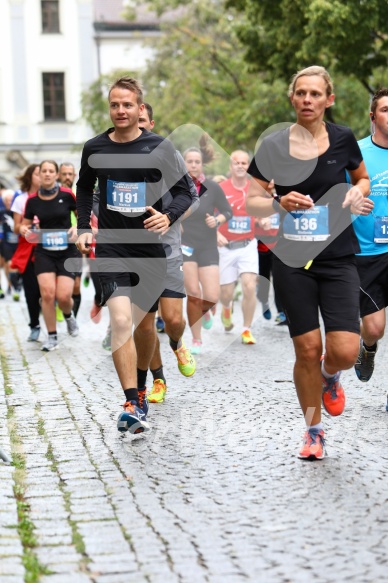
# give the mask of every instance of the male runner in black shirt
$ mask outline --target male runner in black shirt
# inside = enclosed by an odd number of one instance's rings
[[[110,116],[114,127],[88,141],[84,146],[77,188],[78,234],[77,246],[82,253],[88,253],[92,240],[91,228],[89,223],[93,200],[92,193],[97,179],[100,191],[99,226],[96,249],[96,258],[102,289],[103,302],[108,304],[112,329],[112,352],[114,364],[126,399],[123,412],[118,419],[118,430],[136,433],[149,429],[146,417],[148,407],[144,391],[138,391],[136,353],[132,332],[134,312],[138,321],[148,312],[156,312],[159,297],[164,288],[166,265],[165,251],[159,237],[190,207],[192,201],[188,179],[180,170],[175,150],[170,142],[155,134],[139,129],[138,120],[144,108],[141,86],[134,78],[122,77],[113,84],[109,93]],[[168,208],[163,211],[161,198],[166,190],[170,190],[172,201]]]

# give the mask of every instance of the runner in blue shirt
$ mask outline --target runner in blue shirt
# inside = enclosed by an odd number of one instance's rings
[[[356,257],[358,270],[361,284],[360,291],[361,337],[359,357],[355,365],[356,374],[361,381],[367,382],[373,374],[375,357],[377,349],[377,342],[383,337],[386,323],[385,309],[388,305],[388,148],[388,88],[382,88],[376,92],[372,99],[370,115],[373,128],[372,135],[360,140],[359,144],[369,175],[371,183],[371,190],[370,199],[374,205],[372,212],[367,216],[358,217],[354,224],[361,251]]]

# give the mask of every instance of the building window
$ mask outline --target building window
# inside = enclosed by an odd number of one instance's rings
[[[59,24],[59,0],[41,0],[42,24],[42,33],[60,33]]]
[[[44,120],[65,120],[65,98],[64,77],[64,73],[43,73],[43,92],[44,114]]]

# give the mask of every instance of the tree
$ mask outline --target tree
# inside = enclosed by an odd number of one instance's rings
[[[246,47],[246,60],[258,71],[266,70],[275,78],[289,79],[295,71],[312,64],[320,64],[329,69],[331,73],[356,77],[369,93],[373,93],[376,88],[374,77],[377,71],[387,69],[388,61],[388,22],[386,16],[387,0],[285,0],[227,0],[227,5],[241,11],[244,15],[244,21],[237,24],[237,34]]]
[[[115,80],[124,75],[131,74],[126,70],[117,69],[112,71],[108,74],[102,75],[85,90],[81,93],[81,107],[83,117],[95,134],[101,133],[112,125],[109,115],[108,100],[109,89]]]
[[[184,15],[172,23],[163,26],[163,37],[157,46],[154,60],[150,62],[143,80],[146,90],[146,99],[154,106],[157,131],[166,136],[182,124],[195,124],[202,127],[217,142],[229,152],[237,147],[252,150],[259,136],[269,125],[289,119],[290,112],[284,80],[266,83],[263,75],[252,72],[244,61],[244,49],[234,31],[234,23],[237,16],[234,10],[225,11],[222,0],[198,0],[188,5]]]

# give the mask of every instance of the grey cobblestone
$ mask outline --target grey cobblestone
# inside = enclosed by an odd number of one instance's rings
[[[1,348],[7,359],[10,395],[5,395],[4,380],[0,375],[0,448],[11,451],[11,428],[18,434],[18,447],[25,460],[25,496],[37,540],[35,552],[40,562],[54,573],[41,577],[41,583],[305,583],[386,583],[388,566],[388,508],[386,491],[388,415],[385,411],[384,385],[388,378],[388,340],[380,342],[375,374],[367,385],[358,382],[352,370],[343,375],[348,402],[341,419],[325,418],[329,456],[321,463],[301,463],[295,456],[304,430],[292,381],[293,352],[287,331],[259,318],[255,322],[256,347],[241,346],[237,334],[224,335],[217,317],[212,330],[204,334],[205,353],[199,357],[197,374],[189,380],[179,375],[167,337],[160,335],[169,389],[166,403],[150,407],[151,434],[136,437],[119,435],[114,424],[123,400],[110,355],[100,348],[108,314],[103,310],[103,322],[98,327],[86,319],[92,291],[87,290],[79,316],[81,332],[77,339],[66,337],[65,328],[59,323],[60,349],[42,356],[39,344],[27,343],[26,307],[4,300],[0,314]],[[13,467],[0,463],[0,583],[22,583],[24,576],[21,542],[14,527],[17,522],[16,503],[13,497]],[[7,422],[7,411],[12,406],[13,417]],[[234,317],[240,317],[237,303]]]

